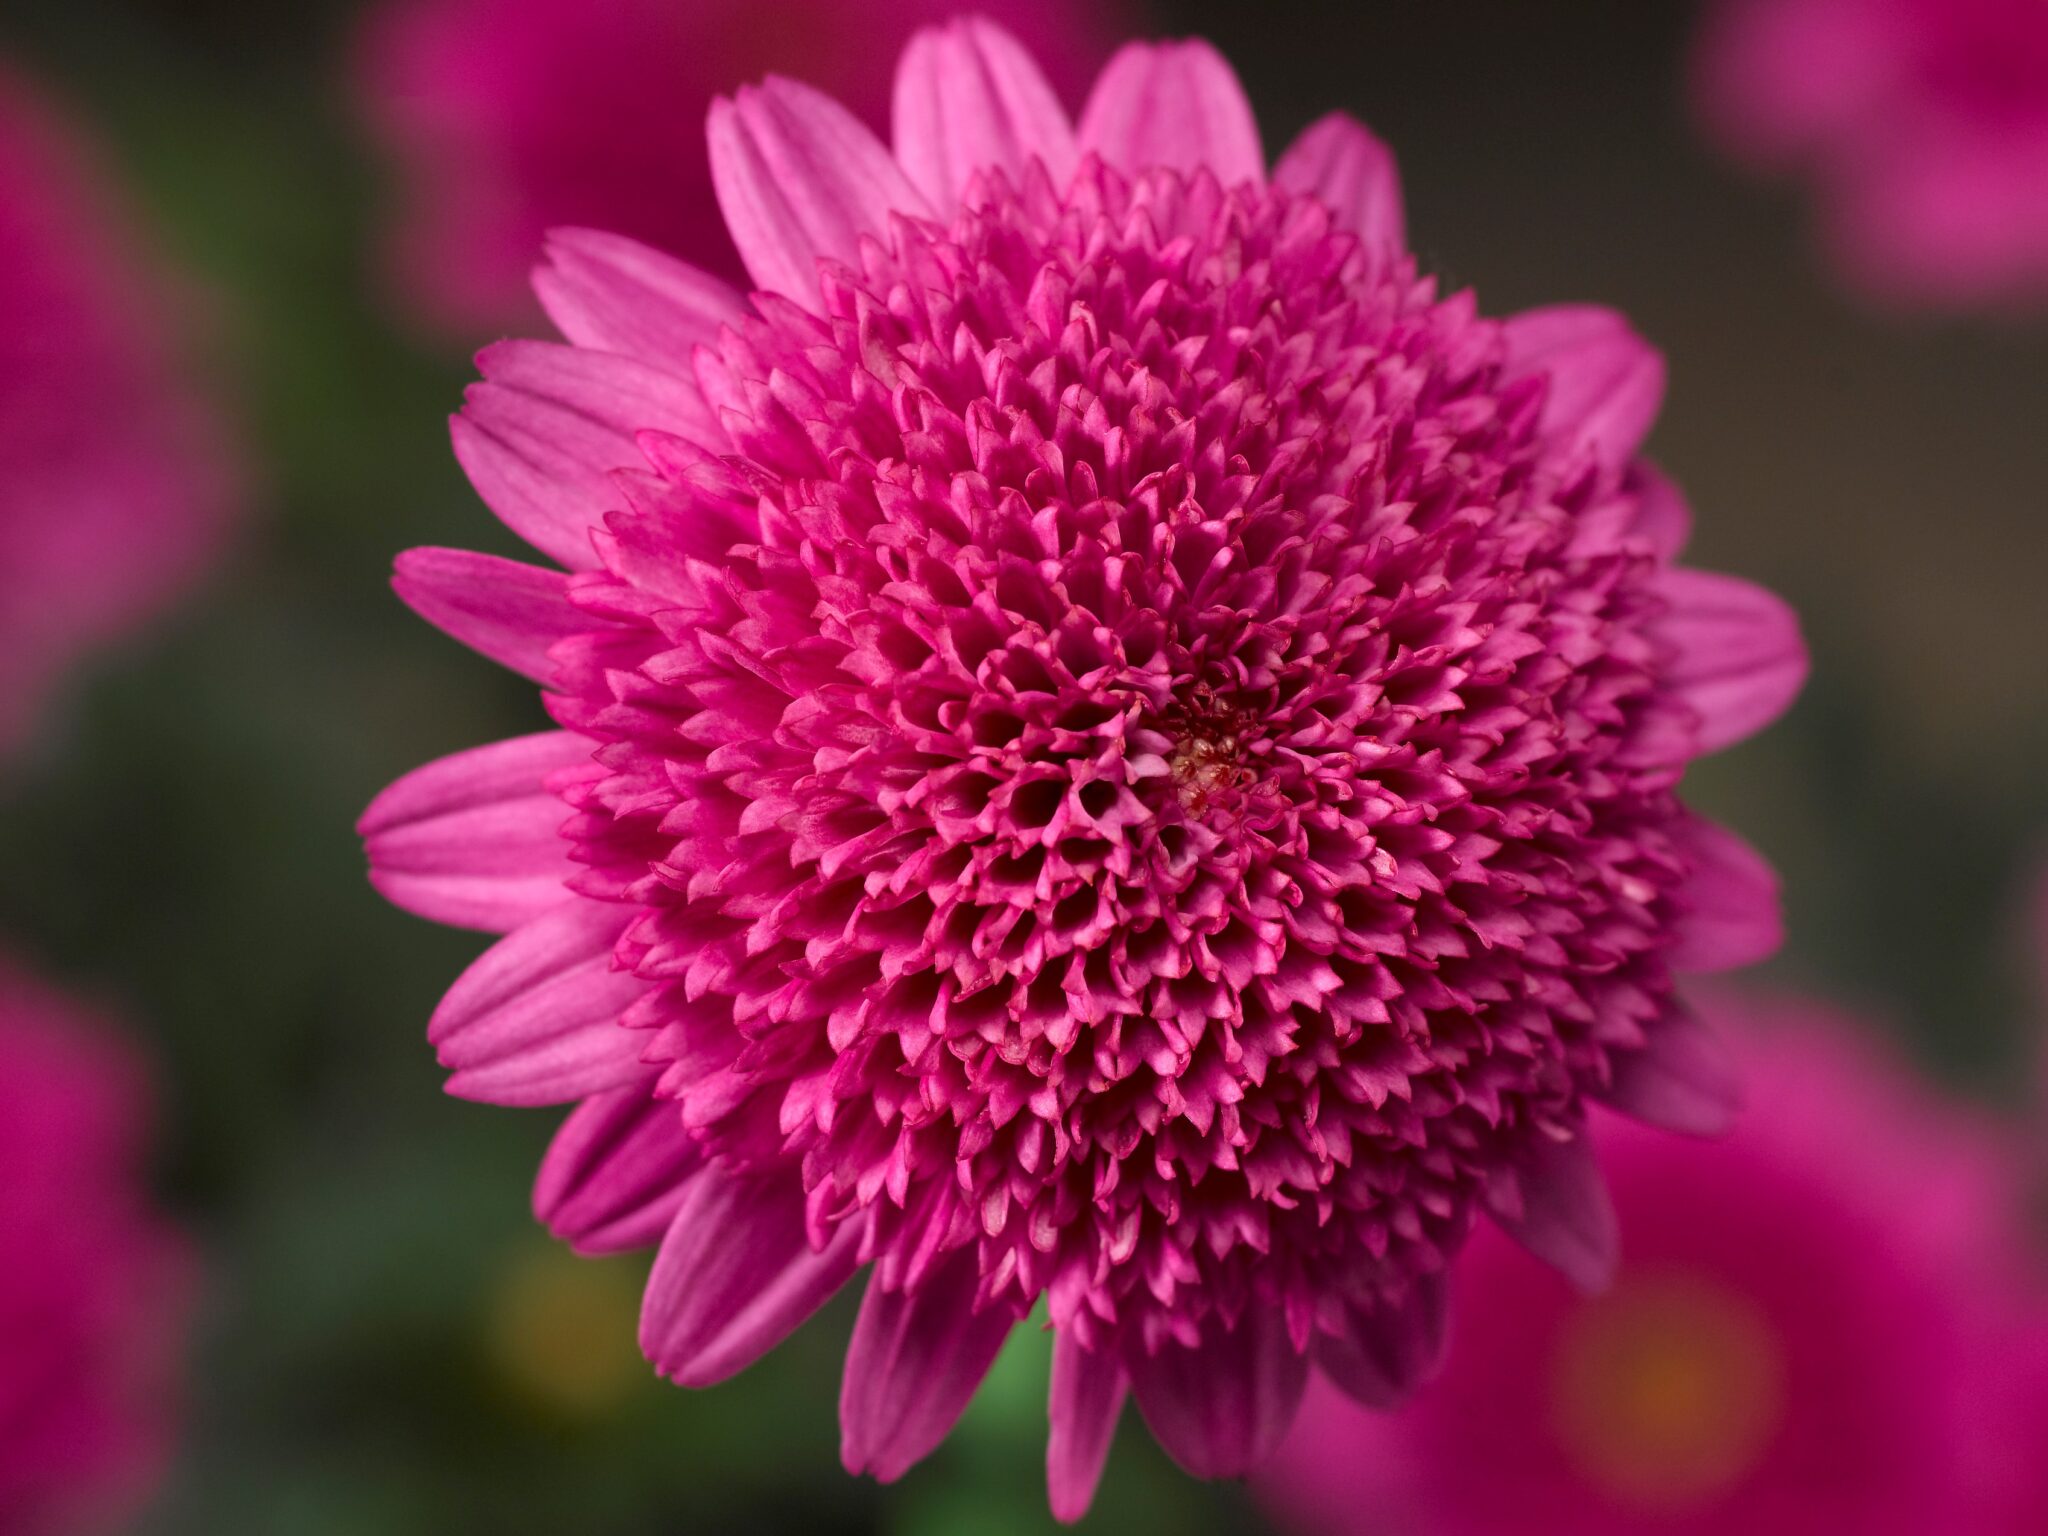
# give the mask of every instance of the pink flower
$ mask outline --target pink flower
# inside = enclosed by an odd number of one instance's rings
[[[0,1530],[14,1536],[103,1529],[151,1491],[174,1426],[173,1399],[186,1310],[190,1261],[183,1242],[148,1209],[139,1170],[147,1104],[142,1071],[127,1049],[77,1011],[0,960],[0,1513]]]
[[[195,402],[193,385],[173,366],[162,279],[138,257],[133,231],[83,145],[24,82],[0,68],[0,571],[0,751],[15,746],[52,681],[81,651],[139,623],[196,574],[214,552],[229,503],[228,477],[210,424]]]
[[[615,235],[558,234],[537,288],[569,342],[494,346],[453,434],[486,503],[563,571],[446,549],[401,557],[399,593],[448,633],[540,682],[559,729],[461,754],[401,779],[363,819],[378,887],[417,914],[508,934],[452,988],[429,1029],[458,1095],[510,1105],[579,1101],[541,1172],[537,1208],[557,1233],[592,1251],[661,1242],[643,1313],[644,1347],[680,1383],[716,1382],[769,1348],[864,1266],[872,1266],[841,1400],[846,1466],[894,1479],[944,1438],[1011,1328],[1042,1296],[1056,1332],[1049,1473],[1057,1514],[1085,1508],[1128,1387],[1166,1449],[1198,1475],[1241,1472],[1284,1431],[1314,1361],[1363,1396],[1392,1398],[1429,1364],[1449,1262],[1482,1210],[1589,1285],[1605,1277],[1614,1237],[1583,1123],[1589,1097],[1686,1129],[1721,1127],[1732,1090],[1711,1039],[1673,999],[1672,972],[1747,964],[1778,943],[1774,878],[1755,852],[1678,804],[1685,763],[1760,728],[1794,695],[1805,661],[1791,613],[1749,583],[1674,566],[1687,518],[1676,491],[1636,455],[1662,395],[1662,361],[1610,311],[1570,306],[1494,322],[1414,273],[1390,155],[1354,121],[1324,119],[1268,170],[1238,81],[1205,43],[1130,46],[1107,66],[1076,128],[1008,35],[974,21],[918,35],[899,70],[894,151],[816,91],[775,78],[713,108],[709,150],[723,212],[759,292],[752,297]]]
[[[1410,1536],[1496,1536],[1500,1531],[1578,1536],[1805,1536],[1818,1530],[1896,1536],[2048,1530],[2048,1484],[2035,1469],[2048,1420],[2048,1315],[2024,1263],[2015,1144],[2002,1130],[1938,1100],[1872,1043],[1869,1031],[1804,1002],[1719,999],[1712,1017],[1738,1038],[1750,1104],[1729,1142],[1677,1142],[1622,1123],[1602,1127],[1603,1150],[1627,1244],[1617,1283],[1603,1299],[1582,1302],[1504,1243],[1482,1235],[1461,1260],[1457,1330],[1442,1376],[1398,1416],[1373,1418],[1319,1387],[1265,1482],[1265,1492],[1307,1532]]]
[[[886,121],[888,64],[915,29],[950,15],[953,0],[391,0],[372,14],[358,46],[357,96],[396,173],[400,203],[386,253],[400,290],[421,313],[464,334],[532,321],[529,277],[544,233],[563,225],[594,227],[648,241],[734,279],[742,272],[719,213],[704,153],[704,115],[714,95],[772,69],[803,76],[836,95],[870,126]],[[1055,85],[1073,99],[1104,55],[1120,5],[1094,0],[983,0],[980,8],[1011,28],[1046,62]]]
[[[1860,289],[1895,300],[1946,305],[2040,306],[2048,301],[2048,9],[2040,0],[1718,0],[1708,14],[1695,57],[1696,93],[1704,120],[1730,152],[1765,169],[1802,169],[1819,183],[1827,244],[1838,268]]]

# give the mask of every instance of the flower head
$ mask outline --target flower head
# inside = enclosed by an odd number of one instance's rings
[[[714,108],[709,145],[722,207],[758,290],[750,299],[615,236],[558,235],[537,288],[570,342],[493,347],[455,430],[457,452],[493,510],[568,574],[455,551],[415,550],[399,562],[400,593],[449,633],[540,680],[559,729],[431,764],[387,791],[364,819],[375,880],[401,906],[510,934],[454,986],[431,1027],[456,1093],[507,1104],[581,1100],[541,1174],[539,1208],[556,1231],[592,1249],[659,1241],[642,1342],[677,1381],[715,1381],[768,1348],[864,1265],[873,1266],[841,1403],[847,1465],[893,1478],[942,1439],[1013,1325],[1043,1296],[1056,1332],[1050,1467],[1056,1512],[1084,1507],[1128,1387],[1169,1451],[1198,1474],[1242,1471],[1284,1430],[1314,1360],[1361,1395],[1392,1398],[1430,1363],[1448,1264],[1482,1209],[1590,1285],[1611,1263],[1611,1232],[1582,1121],[1589,1096],[1694,1130],[1723,1123],[1731,1090],[1709,1040],[1672,997],[1673,970],[1746,963],[1777,942],[1774,882],[1758,857],[1674,798],[1686,761],[1764,724],[1796,689],[1804,662],[1788,612],[1749,584],[1673,567],[1686,516],[1673,488],[1635,456],[1661,392],[1660,360],[1611,313],[1571,307],[1494,323],[1414,272],[1387,151],[1349,119],[1324,120],[1267,172],[1250,111],[1229,68],[1202,43],[1129,47],[1106,68],[1076,129],[1007,35],[975,21],[919,36],[899,72],[893,153],[820,94],[774,79]]]
[[[1398,1416],[1371,1417],[1318,1387],[1263,1488],[1306,1532],[1468,1536],[1505,1531],[1617,1536],[1653,1529],[1681,1536],[1789,1536],[1827,1528],[1893,1536],[1948,1530],[2017,1535],[2048,1523],[2048,1488],[2037,1468],[2048,1420],[2048,1322],[2022,1244],[2018,1149],[2005,1131],[1938,1099],[1870,1041],[1868,1028],[1801,1001],[1722,998],[1712,1013],[1737,1040],[1751,1099],[1741,1125],[1726,1143],[1688,1143],[1616,1123],[1601,1140],[1628,1247],[1615,1287],[1596,1301],[1577,1299],[1503,1242],[1476,1238],[1458,1268],[1459,1329],[1441,1376]]]
[[[945,0],[392,0],[371,12],[357,48],[356,95],[397,176],[400,204],[389,233],[389,262],[402,295],[425,315],[452,329],[492,331],[532,310],[527,278],[544,233],[560,225],[589,226],[647,241],[730,278],[741,271],[719,213],[704,154],[704,115],[715,93],[770,70],[794,73],[837,95],[863,122],[880,123],[888,115],[888,63],[917,28],[942,19],[954,8]],[[983,7],[1032,47],[1061,92],[1076,97],[1107,50],[1114,5],[1102,0],[994,0]]]
[[[0,962],[0,1250],[8,1257],[0,1267],[0,1530],[32,1536],[99,1528],[149,1490],[172,1430],[171,1398],[184,1322],[187,1258],[182,1241],[147,1209],[137,1167],[146,1099],[138,1066],[116,1041],[85,1021],[76,1008]]]
[[[1694,72],[1702,116],[1729,151],[1763,168],[1807,170],[1819,183],[1827,240],[1837,267],[1860,288],[1892,299],[1944,305],[2043,306],[2048,296],[2048,59],[2048,9],[2035,0],[1715,0],[1699,42]]]
[[[230,499],[227,471],[213,428],[172,363],[158,276],[134,264],[131,232],[77,137],[22,81],[0,67],[0,572],[0,750],[15,745],[51,682],[82,649],[136,623],[192,576],[213,552]]]

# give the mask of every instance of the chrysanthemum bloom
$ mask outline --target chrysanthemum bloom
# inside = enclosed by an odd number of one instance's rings
[[[1056,1512],[1085,1506],[1128,1385],[1168,1451],[1197,1474],[1238,1473],[1276,1443],[1314,1362],[1366,1398],[1393,1397],[1433,1356],[1446,1266],[1481,1209],[1590,1285],[1605,1276],[1614,1238],[1583,1126],[1588,1097],[1690,1129],[1723,1124],[1731,1087],[1710,1041],[1672,997],[1672,972],[1749,962],[1778,941],[1773,878],[1757,856],[1675,799],[1685,763],[1764,724],[1796,690],[1804,660],[1790,613],[1748,583],[1673,566],[1687,518],[1675,490],[1635,456],[1661,395],[1660,359],[1612,313],[1576,306],[1492,322],[1414,273],[1389,154],[1348,118],[1324,119],[1268,170],[1239,84],[1206,44],[1131,46],[1111,61],[1074,129],[1023,51],[990,25],[967,22],[914,40],[898,75],[893,153],[817,92],[776,78],[712,109],[710,151],[722,208],[758,290],[751,298],[616,236],[561,233],[536,286],[568,340],[488,349],[455,444],[484,500],[565,573],[447,549],[403,556],[399,592],[448,633],[539,680],[559,729],[461,754],[400,780],[364,818],[375,881],[414,912],[510,934],[455,984],[430,1029],[458,1095],[511,1105],[580,1100],[541,1173],[538,1210],[559,1234],[593,1251],[659,1241],[642,1341],[665,1374],[696,1385],[739,1369],[870,1264],[841,1401],[846,1465],[893,1479],[944,1437],[1012,1326],[1042,1297],[1056,1331],[1050,1470]]]
[[[796,74],[833,93],[870,126],[888,117],[888,65],[916,29],[950,15],[953,0],[389,0],[371,15],[360,39],[355,84],[363,115],[387,152],[400,202],[388,232],[387,261],[399,291],[423,317],[468,335],[526,321],[533,308],[527,279],[544,233],[560,225],[593,227],[647,241],[733,279],[742,271],[718,210],[706,164],[703,118],[714,95],[771,70]],[[1117,5],[1105,0],[990,0],[982,6],[1030,46],[1065,99],[1076,100],[1106,52]]]
[[[138,1164],[147,1106],[142,1073],[125,1048],[63,1001],[0,960],[0,1287],[0,1530],[14,1536],[103,1529],[149,1492],[175,1423],[173,1392],[187,1308],[189,1258],[181,1241],[148,1207]]]
[[[0,574],[0,751],[16,744],[50,683],[82,650],[138,623],[196,573],[215,551],[229,499],[229,480],[215,431],[172,358],[162,276],[137,262],[135,233],[76,134],[20,80],[0,67]]]
[[[1891,300],[1954,306],[2040,307],[2048,302],[2048,6],[2038,0],[1715,0],[1695,50],[1695,92],[1703,119],[1731,153],[1763,169],[1804,171],[1818,181],[1826,239],[1836,266],[1858,287]]]
[[[2028,1326],[2014,1309],[2027,1288],[2016,1145],[2004,1130],[1938,1098],[1857,1025],[1801,1000],[1723,998],[1709,1016],[1738,1039],[1750,1104],[1731,1139],[1687,1143],[1620,1123],[1603,1129],[1602,1150],[1626,1238],[1626,1258],[1610,1293],[1587,1302],[1493,1236],[1477,1237],[1459,1264],[1457,1326],[1442,1375],[1397,1416],[1368,1416],[1318,1386],[1261,1487],[1303,1532],[1384,1536],[1638,1536],[1807,1536],[1820,1530],[1896,1536],[2048,1530],[2048,1486],[2034,1470],[2048,1427],[2048,1393],[2024,1408],[2016,1364],[2048,1342],[2041,1313]],[[2016,1475],[2035,1483],[2031,1519],[2014,1524]]]

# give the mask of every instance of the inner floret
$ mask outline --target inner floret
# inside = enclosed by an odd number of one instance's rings
[[[770,296],[695,366],[726,445],[653,434],[574,600],[609,627],[566,664],[562,722],[606,745],[570,791],[583,890],[640,905],[619,952],[651,986],[632,1014],[692,1135],[732,1165],[800,1167],[814,1232],[864,1221],[896,1284],[974,1248],[983,1298],[1020,1311],[1045,1292],[1064,1327],[1190,1342],[1202,1316],[1282,1299],[1305,1331],[1317,1296],[1370,1306],[1441,1269],[1503,1147],[1574,1128],[1581,1103],[1669,1005],[1669,899],[1687,871],[1673,839],[1687,712],[1658,689],[1650,554],[1575,537],[1589,509],[1635,494],[1620,472],[1541,437],[1542,380],[1506,377],[1499,329],[1395,256],[1339,230],[1314,199],[1161,171],[1128,181],[1091,160],[1066,191],[989,176],[950,227],[901,219],[851,267],[825,267],[818,314]]]

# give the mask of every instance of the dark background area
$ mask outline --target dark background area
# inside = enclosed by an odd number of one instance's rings
[[[846,1479],[837,1466],[837,1368],[851,1314],[844,1300],[743,1379],[701,1395],[655,1385],[632,1344],[640,1260],[573,1261],[534,1228],[525,1193],[553,1119],[447,1100],[422,1031],[440,991],[481,944],[387,908],[364,883],[352,821],[378,787],[424,759],[539,724],[534,692],[412,620],[384,585],[392,555],[422,542],[511,550],[450,457],[443,423],[470,371],[465,353],[399,326],[370,254],[383,176],[349,113],[341,62],[354,7],[329,0],[8,0],[0,46],[96,122],[137,197],[199,286],[198,319],[221,390],[240,416],[259,491],[236,554],[203,594],[145,641],[101,662],[0,801],[0,928],[51,972],[113,1002],[161,1063],[163,1187],[206,1246],[209,1275],[186,1456],[152,1530],[182,1533],[858,1532],[976,1536],[1049,1529],[1042,1496],[1043,1341],[1020,1338],[947,1448],[894,1489]],[[1153,5],[1153,31],[1206,33],[1240,68],[1273,152],[1312,117],[1341,106],[1369,121],[1401,155],[1415,242],[1426,264],[1497,312],[1568,298],[1614,303],[1669,353],[1673,388],[1652,448],[1692,496],[1698,562],[1764,581],[1801,609],[1815,657],[1814,684],[1784,725],[1697,773],[1693,799],[1767,849],[1785,877],[1792,940],[1772,974],[1868,1012],[1955,1087],[2016,1109],[2040,1013],[2019,960],[2016,907],[2047,821],[2048,329],[1877,315],[1840,296],[1808,253],[1797,196],[1731,174],[1697,141],[1683,103],[1684,6],[1459,0]],[[1088,1529],[1223,1532],[1257,1528],[1243,1496],[1181,1480],[1130,1420]]]

